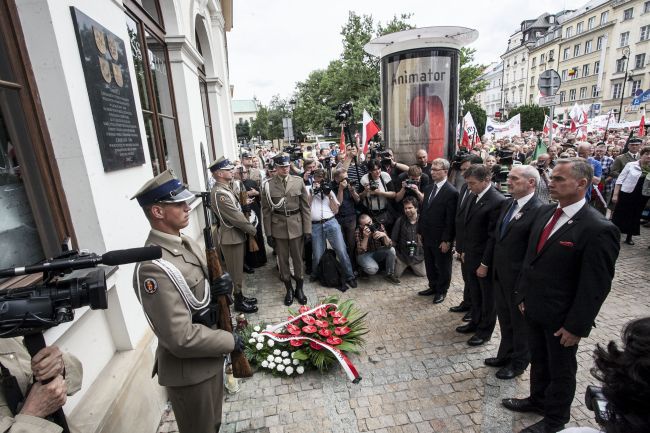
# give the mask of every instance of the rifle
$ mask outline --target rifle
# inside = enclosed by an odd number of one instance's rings
[[[239,197],[239,201],[242,209],[249,209],[248,200],[248,196],[245,185],[242,180],[241,187]],[[248,250],[251,252],[259,252],[259,246],[256,241],[254,235],[247,235],[248,243]],[[248,221],[250,217],[250,210],[242,212]]]
[[[196,195],[201,197],[203,204],[203,209],[205,221],[205,228],[203,229],[209,278],[211,288],[215,283],[228,284],[232,291],[232,281],[230,275],[224,271],[219,259],[219,255],[212,238],[211,227],[211,223],[209,214],[210,204],[210,192],[201,192]],[[229,295],[218,295],[213,298],[210,304],[211,309],[214,307],[218,313],[216,323],[218,328],[227,332],[233,332],[233,330],[229,304],[231,303]],[[239,378],[251,377],[253,373],[249,363],[245,356],[242,352],[235,351],[230,354],[230,356],[234,377]]]

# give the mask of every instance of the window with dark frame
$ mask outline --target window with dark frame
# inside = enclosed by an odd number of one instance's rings
[[[208,151],[209,159],[208,163],[216,159],[216,150],[214,141],[214,137],[211,119],[210,106],[208,97],[209,93],[206,79],[205,66],[199,64],[198,69],[199,86],[202,105],[202,110],[207,143],[206,144]],[[198,51],[203,57],[203,52],[198,35],[195,31],[195,43]]]
[[[635,56],[635,69],[639,69],[644,68],[645,64],[645,53],[643,53]]]

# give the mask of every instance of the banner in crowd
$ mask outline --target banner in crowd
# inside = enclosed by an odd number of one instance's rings
[[[518,136],[521,135],[521,125],[520,114],[517,115],[505,122],[497,122],[492,119],[488,117],[486,123],[486,127],[485,134],[493,134],[495,139],[498,139],[506,137]]]
[[[461,146],[467,149],[471,150],[476,143],[480,142],[480,137],[471,114],[472,113],[468,111],[463,119],[463,132]]]

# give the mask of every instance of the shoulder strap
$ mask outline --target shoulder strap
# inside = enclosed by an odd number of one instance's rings
[[[5,397],[7,405],[13,417],[19,412],[24,401],[24,396],[17,381],[16,377],[12,375],[10,371],[0,362],[1,381],[2,391]]]

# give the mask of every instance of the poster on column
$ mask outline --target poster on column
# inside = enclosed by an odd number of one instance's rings
[[[75,28],[81,61],[98,141],[104,171],[108,172],[141,165],[145,162],[144,153],[128,65],[124,42],[100,24],[77,9],[70,7]]]
[[[387,114],[389,135],[388,140],[396,155],[412,157],[417,149],[427,149],[429,160],[440,157],[445,157],[446,147],[449,137],[448,125],[452,58],[445,56],[433,56],[409,57],[396,56],[386,64],[387,98]]]

